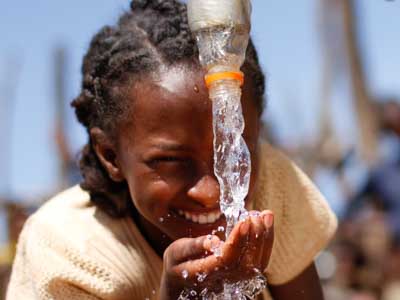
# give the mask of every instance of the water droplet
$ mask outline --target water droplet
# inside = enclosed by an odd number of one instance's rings
[[[257,211],[251,211],[250,214],[250,216],[257,217],[261,214]]]
[[[199,89],[197,85],[194,85],[194,89],[193,87],[194,92],[199,93]]]
[[[222,242],[220,242],[213,245],[212,244],[211,250],[216,257],[221,257],[222,255]]]
[[[259,235],[257,234],[256,233],[255,238],[258,239]]]
[[[219,226],[217,230],[219,231],[217,232],[224,232],[225,228],[223,226]]]
[[[161,223],[164,222],[164,218],[162,217],[160,217],[159,219],[159,223],[160,221]]]
[[[203,282],[207,276],[207,274],[205,273],[198,273],[196,274],[197,278],[198,283],[199,282]]]
[[[206,295],[208,291],[208,290],[209,289],[205,288],[200,292],[200,296],[204,298]]]
[[[190,298],[189,299],[189,294],[186,288],[185,290],[183,290],[179,296],[178,300],[189,300]]]
[[[187,270],[183,270],[182,272],[182,276],[185,280],[188,276],[188,271]]]

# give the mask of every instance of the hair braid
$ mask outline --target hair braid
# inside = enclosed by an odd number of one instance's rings
[[[80,95],[70,104],[74,107],[78,119],[88,131],[89,139],[81,154],[80,167],[83,177],[82,188],[89,191],[92,201],[111,215],[117,217],[127,216],[133,209],[126,182],[118,183],[111,180],[106,171],[102,166],[94,150],[89,132],[92,127],[99,127],[112,134],[118,125],[118,121],[124,117],[123,89],[128,79],[134,81],[137,76],[156,69],[161,64],[168,65],[175,64],[181,61],[198,62],[198,49],[189,29],[186,5],[176,0],[132,0],[130,6],[130,11],[123,14],[115,26],[105,26],[93,37],[83,61],[82,68],[82,85]],[[264,89],[264,76],[261,70],[255,48],[250,40],[244,67],[255,84],[257,103],[261,112]]]

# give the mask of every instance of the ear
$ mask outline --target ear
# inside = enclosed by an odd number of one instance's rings
[[[113,181],[120,182],[125,179],[122,173],[120,166],[118,162],[114,145],[104,131],[97,127],[95,127],[90,129],[90,134],[92,141],[94,149],[99,160],[102,165],[106,170],[109,176]]]

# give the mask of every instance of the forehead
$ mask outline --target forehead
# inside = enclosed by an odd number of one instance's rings
[[[132,105],[135,117],[135,120],[143,118],[154,127],[164,127],[163,122],[170,121],[169,126],[179,122],[183,119],[192,118],[199,114],[211,117],[211,112],[212,106],[208,96],[208,92],[204,84],[204,72],[197,68],[191,68],[187,66],[175,66],[169,68],[161,67],[159,71],[150,75],[146,79],[139,82],[134,86],[131,96]]]
[[[130,106],[129,121],[130,126],[126,126],[123,132],[129,131],[130,137],[138,143],[150,142],[156,138],[180,140],[184,143],[189,143],[193,144],[195,139],[200,140],[212,140],[212,105],[204,80],[205,73],[197,66],[192,66],[187,63],[170,67],[160,67],[158,71],[148,75],[135,82],[129,90],[126,96]],[[245,89],[242,101],[244,114],[249,116],[246,121],[246,127],[251,128],[251,115],[258,115],[250,92]]]
[[[127,99],[129,110],[127,117],[127,121],[122,124],[122,130],[123,138],[126,138],[127,131],[129,131],[129,136],[137,141],[146,139],[147,140],[153,135],[162,133],[165,137],[169,135],[175,135],[180,132],[184,133],[185,131],[196,130],[199,135],[204,135],[207,129],[204,125],[211,123],[211,103],[208,97],[208,93],[204,85],[203,76],[203,72],[197,67],[183,66],[165,67],[161,67],[158,71],[145,76],[136,81],[128,90],[125,95]]]

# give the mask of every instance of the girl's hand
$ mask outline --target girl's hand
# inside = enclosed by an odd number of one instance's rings
[[[185,287],[200,293],[205,288],[211,292],[220,292],[224,281],[235,282],[253,277],[256,273],[255,268],[262,272],[268,264],[271,253],[273,241],[273,213],[270,211],[264,211],[260,213],[254,212],[250,212],[249,217],[236,225],[225,242],[221,241],[217,236],[203,236],[195,238],[183,238],[175,241],[166,249],[163,260],[164,266],[161,283],[160,295],[161,299],[177,299]],[[212,249],[221,244],[221,254],[217,255],[213,254]]]

